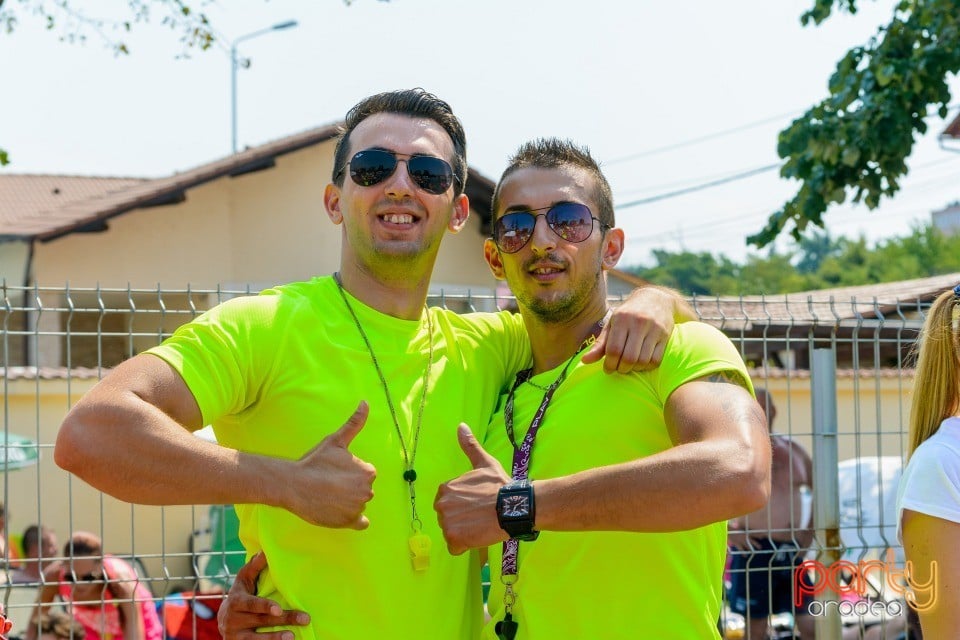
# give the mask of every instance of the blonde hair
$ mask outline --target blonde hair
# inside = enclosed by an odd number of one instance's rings
[[[908,457],[913,454],[917,447],[936,432],[943,420],[955,414],[957,410],[960,387],[958,383],[958,368],[960,364],[960,341],[957,328],[958,306],[958,294],[952,289],[937,297],[929,310],[913,352],[917,359],[909,426],[909,440]]]

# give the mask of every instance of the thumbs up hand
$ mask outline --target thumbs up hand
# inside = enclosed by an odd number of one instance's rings
[[[374,466],[354,456],[348,449],[365,424],[369,413],[369,407],[366,402],[361,402],[356,410],[340,429],[329,435],[297,462],[295,476],[280,480],[287,484],[292,494],[286,508],[311,523],[332,528],[351,528],[361,530],[369,527],[369,520],[363,514],[366,505],[374,496],[372,484],[377,474]]]
[[[484,450],[466,424],[460,424],[457,436],[461,448],[471,464],[472,470],[440,486],[434,504],[447,546],[451,554],[458,555],[471,548],[483,548],[508,538],[506,532],[500,528],[496,511],[496,502],[499,489],[511,480],[497,459]]]

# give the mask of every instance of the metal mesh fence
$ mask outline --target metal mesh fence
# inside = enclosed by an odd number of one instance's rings
[[[698,298],[691,301],[700,319],[721,328],[741,351],[756,385],[764,387],[777,413],[772,425],[775,445],[786,451],[770,509],[736,524],[743,530],[740,546],[730,552],[732,563],[725,580],[747,576],[742,617],[725,610],[726,637],[748,637],[751,619],[769,619],[776,633],[793,633],[796,619],[810,613],[809,602],[796,607],[795,563],[804,557],[828,568],[843,560],[851,565],[892,555],[891,563],[902,567],[902,552],[897,541],[893,500],[904,454],[912,372],[908,357],[928,303],[878,300],[816,300],[785,297]],[[159,609],[168,634],[200,638],[215,631],[215,611],[220,595],[243,560],[232,508],[201,505],[182,507],[133,506],[103,495],[57,468],[51,455],[59,425],[70,406],[111,367],[161,341],[178,326],[228,298],[255,293],[249,290],[185,289],[22,288],[3,285],[0,303],[0,360],[3,394],[3,495],[7,538],[0,571],[0,600],[16,624],[14,633],[23,633],[39,589],[55,587],[25,573],[21,535],[32,524],[54,532],[58,540],[52,559],[45,550],[43,560],[65,560],[62,543],[78,530],[92,531],[103,540],[104,551],[125,559],[137,572],[129,579],[145,587],[137,598],[148,599]],[[823,619],[840,620],[850,636],[851,625],[874,627],[872,637],[896,638],[899,619],[885,603],[883,615],[863,615],[851,609],[858,599],[843,591],[857,573],[836,574],[840,588],[818,594],[818,602],[837,605]],[[507,307],[511,300],[439,291],[428,302],[464,312]],[[902,594],[874,579],[865,602],[902,602]],[[798,448],[812,456],[812,482],[806,479]],[[198,605],[189,594],[202,594]]]

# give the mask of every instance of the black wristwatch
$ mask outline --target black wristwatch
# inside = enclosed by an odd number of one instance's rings
[[[537,539],[539,531],[535,530],[535,504],[533,486],[528,479],[513,480],[499,489],[496,506],[499,524],[512,538],[524,541],[532,541]]]

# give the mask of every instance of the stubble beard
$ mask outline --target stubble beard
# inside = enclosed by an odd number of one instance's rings
[[[602,272],[598,269],[594,278],[582,280],[573,287],[567,290],[554,292],[552,295],[540,296],[528,294],[526,291],[516,294],[519,306],[526,309],[544,323],[557,324],[566,322],[574,318],[584,309],[599,283]]]

